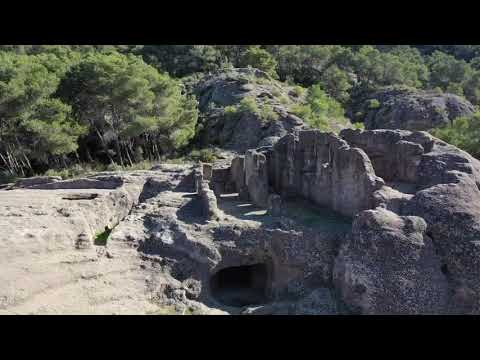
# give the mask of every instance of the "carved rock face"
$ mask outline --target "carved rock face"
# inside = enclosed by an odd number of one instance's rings
[[[334,284],[348,306],[362,313],[455,313],[461,311],[479,313],[480,283],[480,239],[480,162],[464,152],[433,137],[427,133],[396,130],[380,130],[364,131],[347,129],[338,136],[317,131],[302,131],[282,137],[272,148],[247,151],[244,170],[247,175],[247,193],[252,202],[277,214],[282,214],[283,199],[300,197],[342,214],[354,217],[352,233],[342,243],[340,253],[336,259]]]

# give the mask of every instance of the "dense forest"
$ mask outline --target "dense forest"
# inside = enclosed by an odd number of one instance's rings
[[[350,46],[327,45],[0,45],[0,177],[30,176],[54,169],[68,169],[77,164],[99,164],[124,167],[150,160],[173,158],[192,150],[199,116],[198,102],[187,85],[211,72],[234,67],[253,67],[264,71],[272,78],[307,92],[309,105],[300,112],[305,120],[316,126],[315,112],[329,111],[343,114],[354,97],[363,92],[386,86],[398,86],[452,93],[464,97],[477,107],[480,103],[480,45]],[[465,118],[459,118],[446,128],[435,130],[436,135],[478,156],[480,152],[480,115]]]

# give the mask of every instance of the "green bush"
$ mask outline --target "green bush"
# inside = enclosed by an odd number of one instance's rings
[[[287,97],[287,96],[283,95],[279,97],[279,102],[284,105],[285,105],[289,104],[291,100]]]
[[[339,128],[348,126],[349,122],[344,115],[344,110],[339,102],[338,102],[324,92],[319,84],[317,84],[308,89],[306,103],[293,106],[290,110],[298,116],[303,119],[311,126],[320,130],[330,132],[336,132]]]
[[[46,176],[58,176],[65,180],[66,179],[77,177],[86,176],[95,172],[104,171],[108,169],[108,167],[104,165],[100,164],[91,164],[84,163],[80,164],[75,164],[69,167],[58,169],[54,168],[50,169],[43,174]]]
[[[276,97],[280,97],[282,95],[280,91],[277,89],[275,88],[271,90],[272,95]]]
[[[192,150],[188,156],[187,155],[187,159],[197,162],[199,161],[202,162],[209,163],[214,162],[217,158],[217,156],[214,150],[210,149],[203,149],[199,150]]]
[[[278,120],[279,116],[280,115],[276,112],[274,110],[272,106],[268,104],[264,104],[261,109],[259,114],[261,119],[265,121],[273,121]]]
[[[379,100],[375,99],[370,99],[369,102],[369,106],[368,104],[369,109],[376,109],[380,108],[381,104],[380,104]]]
[[[250,66],[261,70],[266,72],[271,76],[275,78],[277,77],[276,69],[278,65],[276,61],[270,53],[256,45],[249,47],[242,57],[241,62],[242,66]]]
[[[437,137],[446,142],[456,146],[469,153],[476,158],[480,158],[480,112],[468,117],[460,117],[455,119],[452,123],[445,127],[432,130],[431,132],[433,136]]]
[[[228,116],[228,115],[232,115],[237,113],[237,107],[236,107],[232,105],[228,106],[227,105],[224,109],[224,113]]]
[[[238,110],[241,112],[249,112],[257,114],[259,113],[259,110],[258,105],[254,97],[248,96],[249,97],[244,97],[240,102]]]
[[[293,87],[292,91],[295,96],[300,97],[304,95],[307,90],[304,88],[298,85]]]

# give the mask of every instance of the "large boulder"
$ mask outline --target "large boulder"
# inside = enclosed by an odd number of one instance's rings
[[[427,130],[444,126],[452,122],[456,117],[470,115],[475,112],[475,107],[467,100],[454,94],[429,92],[414,89],[402,88],[388,87],[377,91],[361,95],[354,101],[348,112],[349,117],[355,121],[363,121],[366,129],[394,129],[417,130]]]
[[[420,216],[426,220],[429,225],[428,234],[433,240],[438,251],[442,255],[443,263],[442,268],[449,280],[452,287],[453,295],[450,302],[449,312],[458,314],[473,313],[480,313],[480,195],[477,183],[467,176],[460,173],[454,174],[456,179],[449,183],[435,185],[417,192],[403,212]]]
[[[344,243],[336,260],[334,270],[334,282],[342,297],[352,311],[363,314],[434,314],[444,311],[447,301],[447,280],[441,269],[440,257],[436,253],[431,239],[426,234],[427,224],[422,218],[411,216],[401,217],[387,210],[379,208],[362,212],[355,218],[351,235]]]
[[[480,313],[480,307],[480,254],[479,250],[480,228],[480,162],[465,152],[433,137],[427,133],[396,130],[353,131],[345,130],[340,135],[348,142],[363,149],[372,160],[376,173],[386,180],[388,185],[375,192],[376,205],[394,211],[403,216],[419,216],[429,225],[426,231],[441,259],[441,268],[448,281],[451,293],[447,307],[442,312],[451,313]],[[407,147],[416,151],[401,150]]]

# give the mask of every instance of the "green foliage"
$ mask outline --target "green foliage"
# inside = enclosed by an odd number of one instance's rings
[[[296,97],[300,97],[304,95],[306,91],[306,89],[301,86],[297,85],[293,87],[292,92]]]
[[[369,106],[368,104],[369,109],[376,109],[380,108],[381,104],[380,104],[379,100],[375,99],[370,99],[369,102]]]
[[[122,55],[118,53],[104,54],[93,53],[88,55],[79,63],[71,68],[65,79],[60,85],[59,94],[67,103],[71,104],[75,113],[83,123],[88,124],[92,132],[97,131],[100,140],[106,146],[105,134],[110,134],[115,144],[115,153],[123,166],[122,148],[130,145],[141,138],[143,143],[160,148],[162,153],[168,153],[185,145],[194,135],[198,115],[196,99],[183,95],[180,83],[167,75],[159,73],[156,69],[146,64],[140,59],[132,55]]]
[[[272,95],[275,97],[280,97],[282,95],[280,91],[281,90],[279,90],[275,88],[271,90]]]
[[[257,114],[259,113],[259,108],[257,103],[254,97],[247,96],[242,99],[239,104],[238,111],[243,112],[249,112]]]
[[[357,122],[352,124],[353,129],[364,130],[365,130],[365,124],[362,122]]]
[[[284,95],[281,95],[278,99],[281,104],[285,105],[290,104],[291,101],[288,96]]]
[[[435,87],[437,86],[445,90],[453,83],[460,84],[466,80],[471,74],[472,70],[468,63],[462,60],[458,60],[453,56],[443,53],[439,51],[435,51],[428,59],[431,74],[430,77],[430,86]]]
[[[474,104],[480,104],[480,72],[477,65],[480,64],[479,58],[475,58],[469,63],[450,55],[437,50],[430,55],[428,59],[431,72],[430,88],[439,88],[445,91],[464,96]]]
[[[228,116],[233,115],[237,113],[237,107],[236,107],[232,105],[228,106],[227,105],[224,109],[224,113]]]
[[[456,146],[466,151],[476,158],[480,158],[480,113],[477,113],[470,117],[460,117],[455,119],[452,123],[445,127],[432,130],[430,133],[446,142]]]
[[[71,178],[86,176],[93,173],[107,170],[107,167],[105,165],[92,163],[78,163],[80,164],[75,164],[71,166],[62,168],[61,169],[51,168],[42,175],[49,176],[60,176],[63,180]]]
[[[103,232],[99,233],[95,236],[94,244],[97,246],[106,246],[107,242],[108,239],[112,231],[113,230],[107,227]]]
[[[478,70],[473,72],[471,76],[466,80],[463,83],[463,92],[467,99],[473,103],[474,104],[480,104],[480,70],[479,72]]]
[[[190,153],[187,157],[187,159],[195,162],[199,162],[209,163],[214,162],[217,158],[217,156],[214,150],[210,149],[206,148],[208,149],[192,150]]]
[[[277,66],[278,66],[277,62],[270,53],[265,50],[261,48],[258,45],[249,47],[245,53],[243,54],[241,62],[243,66],[250,66],[264,71],[274,78],[278,77],[276,70]]]
[[[429,90],[439,93],[448,92],[464,96],[475,105],[480,105],[480,45],[354,45],[350,46],[328,45],[0,45],[0,173],[9,176],[41,173],[50,167],[58,170],[63,167],[65,176],[72,176],[80,172],[72,169],[72,163],[83,162],[109,164],[109,168],[123,169],[138,163],[140,168],[151,161],[169,156],[180,157],[203,124],[198,124],[197,100],[192,96],[195,85],[211,72],[234,67],[253,67],[265,71],[270,76],[245,78],[246,82],[270,85],[276,77],[292,87],[288,97],[274,88],[271,94],[288,108],[296,97],[304,103],[294,106],[294,111],[313,126],[333,131],[347,124],[342,108],[354,103],[358,96],[385,86],[404,86]],[[245,112],[253,113],[263,120],[272,121],[279,117],[270,103],[246,97],[239,105],[224,108],[225,116],[233,120]],[[464,140],[459,132],[473,129],[471,120],[461,120],[442,130],[442,136],[448,137],[470,149],[475,140],[467,136]],[[371,101],[370,109],[378,108],[379,104]],[[356,121],[365,115],[355,114]]]
[[[293,113],[302,118],[310,125],[323,131],[334,132],[338,130],[338,127],[346,126],[348,122],[344,115],[344,110],[341,105],[341,104],[324,92],[319,84],[309,87],[306,104],[294,106],[291,110]]]
[[[137,51],[143,58],[148,63],[160,70],[167,72],[171,75],[177,77],[181,77],[198,72],[208,72],[219,68],[222,61],[222,55],[219,49],[214,46],[208,45],[146,45]]]
[[[57,99],[45,99],[37,104],[27,113],[23,115],[24,117],[22,124],[30,139],[29,148],[30,155],[34,158],[46,160],[45,156],[52,155],[62,155],[71,153],[77,150],[78,146],[77,140],[81,135],[85,135],[87,128],[79,124],[71,118],[71,107],[63,103]]]
[[[421,87],[428,79],[428,68],[420,54],[417,50],[409,47],[398,48],[390,52],[382,52],[372,46],[362,46],[355,54],[353,58],[352,64],[359,81],[367,86],[376,86],[403,85],[415,87]]]
[[[273,45],[265,48],[271,53],[278,63],[278,73],[281,80],[286,80],[289,76],[296,83],[308,86],[321,82],[322,74],[330,65],[336,61],[341,61],[350,54],[350,50],[338,45]]]
[[[269,121],[273,121],[278,120],[279,116],[279,114],[278,113],[274,111],[273,106],[272,106],[268,104],[264,104],[261,108],[259,112],[260,118],[265,121],[267,122]]]
[[[266,122],[278,120],[279,116],[277,112],[274,110],[272,105],[265,103],[260,106],[258,104],[254,97],[246,97],[241,100],[239,105],[235,113],[251,113],[255,114],[262,120]]]
[[[342,103],[346,103],[350,98],[349,91],[352,87],[352,81],[350,77],[347,72],[339,68],[337,65],[333,64],[325,70],[321,78],[322,84],[328,94],[334,98],[338,101]]]
[[[54,92],[59,81],[58,76],[48,71],[37,56],[16,55],[12,53],[8,53],[0,52],[0,117],[5,121],[14,121],[23,111],[27,110],[43,98],[50,95]]]
[[[48,176],[60,176],[63,180],[67,179],[87,176],[97,172],[112,171],[124,171],[145,170],[149,170],[153,167],[155,163],[149,160],[145,160],[134,163],[133,165],[122,166],[114,163],[108,165],[99,163],[77,163],[70,166],[58,169],[56,168],[52,168],[43,173],[43,175]]]
[[[61,59],[53,54],[25,55],[12,52],[0,52],[0,154],[1,166],[24,177],[26,171],[33,172],[31,160],[46,163],[49,158],[67,154],[75,151],[78,146],[77,141],[79,137],[84,134],[84,130],[72,117],[71,108],[60,101],[52,97],[60,81],[60,77],[68,67],[68,62],[66,58]]]

